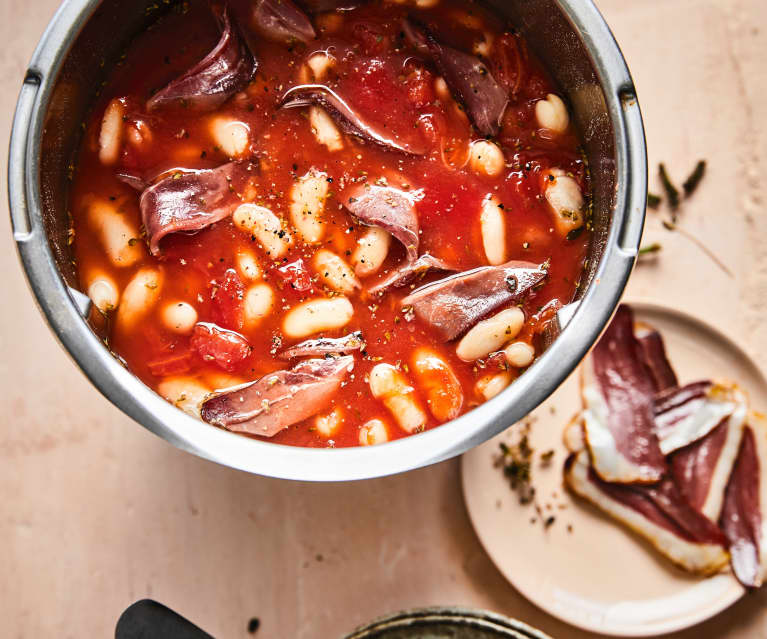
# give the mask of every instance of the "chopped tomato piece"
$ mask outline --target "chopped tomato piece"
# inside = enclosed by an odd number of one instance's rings
[[[216,363],[221,368],[230,372],[235,370],[251,353],[251,346],[245,338],[236,332],[223,329],[213,324],[199,322],[195,327],[191,340],[191,345],[203,360]]]
[[[153,376],[160,377],[183,374],[191,369],[192,361],[192,353],[188,351],[174,354],[162,359],[154,361],[148,363],[148,368]]]
[[[222,280],[213,282],[211,293],[213,319],[216,324],[234,330],[242,329],[244,321],[244,311],[243,307],[244,287],[239,277],[234,269],[227,269]]]
[[[312,289],[312,282],[311,277],[304,264],[303,260],[300,258],[294,261],[275,269],[276,274],[280,277],[282,281],[292,289],[299,292],[304,292]]]
[[[429,104],[435,100],[435,95],[433,86],[434,82],[432,74],[427,70],[419,68],[415,70],[407,77],[406,82],[408,93],[408,97],[416,108],[422,108]]]

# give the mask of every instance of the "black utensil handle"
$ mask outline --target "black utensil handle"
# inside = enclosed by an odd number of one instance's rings
[[[133,604],[124,611],[117,623],[115,634],[115,639],[214,639],[213,637],[180,615],[164,605],[151,599],[143,599]]]

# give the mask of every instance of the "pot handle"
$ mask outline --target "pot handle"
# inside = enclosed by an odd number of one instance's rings
[[[624,224],[620,231],[618,242],[620,247],[635,258],[641,241],[645,218],[647,194],[647,163],[645,134],[641,112],[633,83],[618,90],[625,131],[625,143],[623,147],[626,151],[625,161],[627,170],[626,174],[634,177],[625,183],[631,187],[626,195],[626,214]]]
[[[34,107],[41,81],[40,77],[33,72],[28,71],[20,92],[13,121],[8,160],[8,193],[11,222],[14,239],[18,242],[25,242],[31,237],[33,230],[28,208],[25,177],[27,157],[28,135]]]

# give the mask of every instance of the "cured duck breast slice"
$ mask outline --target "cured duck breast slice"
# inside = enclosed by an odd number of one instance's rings
[[[413,131],[414,135],[405,140],[398,139],[366,119],[345,99],[328,86],[319,84],[303,84],[291,88],[286,91],[281,101],[281,108],[297,108],[315,105],[324,109],[343,132],[392,151],[396,151],[408,155],[424,155],[428,150],[417,132]]]
[[[279,359],[291,359],[299,357],[317,357],[329,354],[345,354],[361,350],[365,348],[365,342],[360,331],[357,331],[338,338],[331,338],[323,337],[307,340],[293,346],[278,354]]]
[[[302,42],[308,42],[316,37],[316,33],[311,22],[304,12],[290,0],[256,0],[252,13],[253,21],[258,32],[266,38],[278,42],[290,42],[294,40]]]
[[[415,197],[407,192],[389,186],[369,185],[365,184],[351,189],[344,194],[344,204],[348,210],[364,224],[381,228],[388,232],[405,247],[408,262],[414,262],[418,256],[419,240],[419,221],[415,206]]]
[[[266,437],[271,437],[291,425],[313,416],[328,406],[354,366],[354,356],[343,356],[336,358],[312,359],[301,361],[292,368],[269,373],[257,380],[231,388],[218,391],[201,404],[201,416],[203,420],[231,431]]]
[[[666,471],[667,466],[655,432],[653,402],[655,386],[649,370],[644,363],[642,349],[634,334],[634,315],[629,306],[621,305],[605,332],[582,364],[583,427],[586,441],[595,471],[605,481],[627,483],[651,483],[659,481]]]
[[[716,525],[688,504],[669,478],[654,485],[628,485],[603,482],[589,464],[589,454],[584,450],[569,457],[565,464],[565,482],[569,489],[647,540],[662,554],[675,564],[686,570],[703,575],[714,574],[726,566],[728,561],[725,537]]]
[[[745,428],[736,461],[726,489],[720,522],[721,527],[728,541],[733,572],[744,586],[752,588],[760,587],[764,583],[767,569],[767,420],[764,416],[752,413],[748,418],[748,424]]]
[[[369,293],[374,295],[383,293],[391,289],[404,287],[410,285],[416,280],[425,276],[430,273],[440,271],[447,272],[456,271],[451,266],[439,259],[427,253],[420,256],[416,259],[412,261],[408,261],[369,289]]]
[[[678,380],[676,374],[668,360],[662,336],[657,330],[645,325],[635,326],[635,333],[642,349],[643,360],[650,372],[656,391],[661,391],[678,386]]]
[[[426,26],[412,19],[403,21],[403,31],[406,37],[420,53],[431,59],[451,89],[462,102],[470,119],[478,131],[484,136],[492,136],[498,134],[502,117],[509,102],[508,94],[495,79],[490,71],[477,56],[463,52],[440,43]]]
[[[250,164],[245,162],[232,162],[213,169],[177,171],[144,189],[140,197],[140,209],[151,253],[156,256],[160,251],[160,240],[170,233],[199,231],[208,226],[229,216],[242,202],[240,194],[253,170]]]
[[[667,455],[704,437],[725,420],[736,413],[736,421],[743,422],[748,410],[747,398],[735,385],[700,380],[681,387],[669,388],[657,394],[654,399],[655,429],[662,453]]]
[[[446,277],[419,287],[401,301],[401,308],[411,307],[418,318],[435,329],[443,341],[450,341],[460,336],[485,317],[505,304],[522,299],[548,275],[546,267],[523,261],[511,261],[501,265],[481,267]]]
[[[726,417],[703,437],[676,451],[669,458],[671,476],[690,505],[714,522],[719,520],[726,488],[739,451],[747,414],[745,404],[739,406],[732,414]]]
[[[243,40],[237,27],[230,17],[226,8],[214,3],[212,8],[221,31],[221,37],[215,48],[197,64],[151,97],[147,103],[147,110],[152,111],[172,104],[198,111],[210,111],[216,109],[231,96],[246,87],[255,74],[258,63]]]

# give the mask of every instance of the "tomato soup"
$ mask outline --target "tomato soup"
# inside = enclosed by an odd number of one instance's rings
[[[450,0],[344,3],[321,0],[230,0],[229,4],[179,3],[134,40],[109,75],[86,127],[74,173],[71,201],[73,243],[81,285],[94,303],[90,321],[110,349],[140,379],[173,404],[216,427],[284,444],[323,447],[379,444],[441,425],[500,392],[529,366],[541,349],[539,336],[558,308],[572,300],[579,283],[589,240],[590,179],[564,99],[513,26],[477,4]]]

